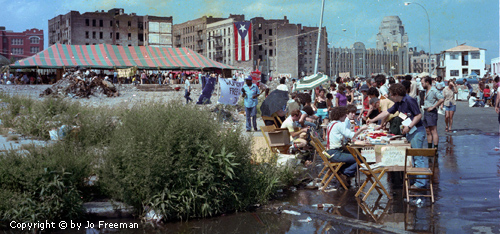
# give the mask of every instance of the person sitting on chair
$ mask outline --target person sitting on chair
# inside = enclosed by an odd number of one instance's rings
[[[363,126],[356,132],[350,131],[352,130],[346,128],[344,122],[346,118],[349,110],[345,107],[336,107],[330,112],[330,116],[331,122],[327,129],[327,153],[331,156],[329,161],[334,162],[344,162],[345,164],[341,167],[340,172],[344,175],[348,177],[346,181],[349,183],[350,179],[349,177],[354,177],[356,172],[357,166],[356,160],[354,158],[345,148],[344,150],[345,143],[342,139],[351,139],[355,138],[362,132],[367,129],[368,126]]]
[[[295,149],[301,148],[307,145],[307,132],[309,128],[309,127],[298,129],[300,128],[297,128],[295,123],[299,120],[302,114],[301,114],[300,110],[293,110],[283,123],[282,122],[281,128],[287,128],[290,134],[290,139],[292,144]]]

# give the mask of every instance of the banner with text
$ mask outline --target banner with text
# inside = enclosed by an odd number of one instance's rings
[[[218,101],[219,103],[223,104],[232,105],[236,105],[238,102],[239,98],[241,95],[241,90],[244,84],[244,82],[240,82],[234,81],[231,79],[219,79],[220,89],[220,97]]]

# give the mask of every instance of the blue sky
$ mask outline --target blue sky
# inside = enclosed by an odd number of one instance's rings
[[[48,20],[60,14],[65,14],[72,10],[83,12],[99,10],[108,10],[112,8],[124,8],[126,13],[132,12],[142,15],[173,16],[174,24],[184,22],[205,15],[211,15],[215,17],[228,17],[230,13],[235,14],[245,14],[246,20],[259,16],[269,19],[281,19],[286,15],[291,23],[300,23],[305,26],[318,26],[319,22],[321,6],[321,0],[258,0],[254,1],[232,0],[187,0],[183,1],[165,0],[31,0],[0,0],[0,5],[3,9],[0,14],[0,26],[5,26],[7,30],[22,31],[31,28],[40,28],[44,30],[46,43],[48,36]],[[404,1],[394,0],[325,0],[324,24],[327,28],[329,42],[336,47],[349,47],[356,41],[361,41],[369,48],[375,48],[377,31],[384,16],[395,15],[400,17],[408,34],[411,47],[428,50],[428,27],[425,12],[420,6],[413,4],[405,6]],[[489,64],[491,59],[499,56],[499,1],[493,0],[422,0],[416,1],[427,9],[431,24],[431,42],[432,52],[436,53],[456,46],[463,43],[472,46],[486,49],[486,63]]]

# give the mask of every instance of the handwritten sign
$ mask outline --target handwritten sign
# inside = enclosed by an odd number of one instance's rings
[[[410,146],[385,146],[381,148],[381,161],[384,166],[404,166],[406,151],[407,148],[410,148]],[[408,165],[410,165],[410,160],[408,160]]]
[[[372,162],[376,162],[376,156],[375,149],[372,147],[368,148],[363,148],[361,152],[361,155],[365,158],[366,162],[370,163]]]
[[[240,82],[234,81],[231,79],[220,79],[219,85],[220,84],[221,95],[218,101],[220,103],[230,105],[236,105],[241,95],[241,89],[243,86],[244,82]]]

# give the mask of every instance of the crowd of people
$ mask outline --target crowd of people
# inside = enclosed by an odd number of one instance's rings
[[[439,139],[437,128],[439,112],[443,111],[445,120],[447,132],[452,131],[454,114],[456,110],[456,105],[458,86],[454,80],[445,81],[440,77],[435,78],[427,77],[414,77],[408,75],[395,78],[391,77],[387,78],[383,75],[365,79],[357,78],[339,78],[315,89],[296,93],[295,80],[289,81],[285,78],[280,78],[279,90],[290,91],[290,99],[286,107],[271,116],[280,119],[282,123],[280,127],[287,128],[290,133],[292,145],[291,150],[309,150],[310,134],[316,134],[326,141],[330,162],[345,162],[340,171],[347,181],[356,174],[356,162],[352,156],[344,147],[349,139],[353,139],[366,129],[367,124],[375,123],[379,126],[375,129],[385,129],[396,135],[404,135],[413,148],[424,148],[424,143],[427,139],[427,148],[438,148]],[[492,81],[487,80],[478,86],[479,95],[465,83],[463,88],[469,90],[471,102],[489,101],[491,105],[495,105],[499,80],[497,76]],[[414,163],[416,167],[428,167],[427,162],[424,157],[414,157]],[[256,131],[254,119],[249,120],[249,115],[254,116],[245,102],[247,109],[247,131],[251,131],[252,123]],[[412,187],[427,187],[426,181],[417,179]],[[253,98],[253,107],[260,92],[253,92],[251,97],[246,93],[246,99]],[[253,89],[250,78],[247,83],[248,88]],[[402,125],[403,121],[408,118],[410,124]]]

